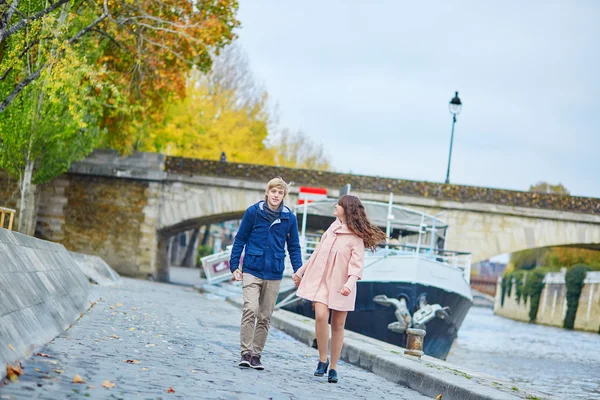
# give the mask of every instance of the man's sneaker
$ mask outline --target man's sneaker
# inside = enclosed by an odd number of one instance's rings
[[[250,360],[250,366],[255,369],[260,370],[264,370],[264,366],[262,364],[260,360],[261,356],[259,355],[252,355],[251,359]]]
[[[251,367],[251,358],[252,358],[250,353],[246,353],[244,354],[243,354],[239,363],[239,366],[242,367],[247,367],[247,368]]]

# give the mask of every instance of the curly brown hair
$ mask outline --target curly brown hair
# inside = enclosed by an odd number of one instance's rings
[[[343,195],[338,201],[338,205],[343,207],[346,223],[349,229],[363,240],[365,247],[375,251],[378,244],[386,240],[386,236],[384,232],[370,221],[366,213],[366,211],[361,201],[356,196],[348,195]]]

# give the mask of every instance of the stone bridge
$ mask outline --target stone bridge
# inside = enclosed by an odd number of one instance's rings
[[[73,164],[69,172],[40,188],[36,236],[64,244],[69,250],[98,255],[122,274],[141,277],[151,275],[158,279],[168,278],[167,256],[168,240],[173,234],[207,224],[240,218],[249,205],[263,198],[265,183],[273,177],[280,176],[294,184],[287,204],[296,204],[299,185],[326,187],[334,197],[345,183],[351,183],[353,193],[366,200],[387,201],[390,192],[394,192],[394,203],[431,214],[446,211],[441,219],[449,224],[446,242],[447,249],[472,252],[474,263],[500,254],[541,247],[567,245],[600,249],[600,199],[504,190],[297,169],[180,158],[140,152],[124,159],[109,151],[97,151],[84,161]],[[0,196],[4,195],[10,199],[3,205],[16,206],[14,192],[10,197],[0,175]]]

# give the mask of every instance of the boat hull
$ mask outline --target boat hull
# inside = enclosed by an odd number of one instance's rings
[[[410,282],[382,282],[374,281],[368,282],[358,281],[357,286],[357,295],[355,307],[355,311],[347,313],[346,329],[402,347],[406,347],[406,334],[394,332],[388,329],[388,324],[397,321],[394,314],[395,308],[381,305],[374,302],[373,298],[377,295],[385,295],[389,298],[405,298],[411,314],[418,309],[419,300],[424,294],[428,304],[439,304],[443,307],[450,307],[450,316],[444,319],[435,318],[426,324],[426,333],[423,350],[425,354],[445,360],[456,337],[458,331],[472,304],[471,300],[459,294],[436,287]],[[282,308],[308,317],[314,318],[313,302],[303,299]],[[282,293],[280,300],[288,294]]]

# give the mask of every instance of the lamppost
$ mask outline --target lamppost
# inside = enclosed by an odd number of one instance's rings
[[[449,103],[449,110],[453,117],[451,136],[449,155],[448,163],[447,172],[445,183],[449,185],[450,166],[451,162],[452,150],[453,142],[454,128],[456,121],[456,116],[460,113],[462,106],[461,101],[458,96],[458,92],[455,92],[455,96],[453,97]]]

